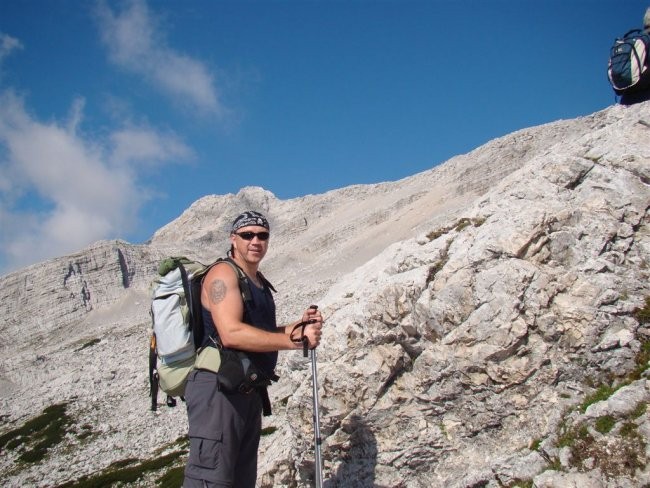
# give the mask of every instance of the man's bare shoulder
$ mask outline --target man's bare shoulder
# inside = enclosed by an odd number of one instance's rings
[[[221,262],[213,266],[206,275],[203,281],[203,287],[202,301],[205,306],[211,306],[218,305],[228,298],[228,296],[235,296],[230,294],[239,289],[237,273],[229,263]]]
[[[227,283],[236,282],[238,278],[236,272],[231,264],[227,262],[221,261],[212,266],[208,273],[206,275],[204,279],[204,283],[208,283],[215,280],[219,280],[223,281]]]

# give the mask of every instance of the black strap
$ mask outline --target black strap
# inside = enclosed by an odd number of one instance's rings
[[[265,416],[270,416],[272,413],[270,398],[269,397],[267,387],[262,387],[258,389],[258,390],[261,397],[263,414]]]
[[[277,291],[273,286],[270,281],[268,281],[264,275],[260,272],[257,273],[258,277],[264,286],[268,288],[274,292],[277,293]]]
[[[251,303],[252,299],[249,288],[248,277],[241,267],[230,257],[225,258],[221,258],[216,262],[226,262],[231,265],[237,274],[240,284],[240,289],[245,303]],[[260,280],[265,288],[268,288],[277,294],[277,291],[272,284],[262,273],[258,271],[257,276]]]
[[[645,29],[642,29],[634,28],[625,33],[622,37],[624,39],[625,39],[633,35],[646,34]]]
[[[152,335],[150,344],[149,357],[149,374],[150,386],[151,408],[152,412],[157,410],[157,399],[159,386],[158,375],[156,370],[158,357],[157,356],[156,348],[155,335]]]
[[[180,272],[187,305],[188,307],[190,324],[192,328],[193,337],[196,350],[200,347],[203,341],[203,326],[202,315],[200,307],[200,281],[198,280],[190,282],[187,271],[180,260],[177,260],[178,268]],[[198,295],[198,299],[194,298]]]

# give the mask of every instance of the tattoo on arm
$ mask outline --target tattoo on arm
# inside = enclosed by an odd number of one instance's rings
[[[221,280],[216,279],[212,282],[210,286],[210,295],[209,293],[210,300],[213,304],[217,304],[221,302],[225,298],[226,292],[226,287],[225,283]]]

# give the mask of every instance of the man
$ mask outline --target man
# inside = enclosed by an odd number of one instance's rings
[[[245,351],[253,363],[269,377],[273,376],[279,350],[302,349],[301,335],[307,340],[311,349],[319,345],[323,320],[319,311],[313,307],[306,310],[300,320],[283,327],[276,327],[275,307],[269,284],[259,271],[259,266],[269,247],[270,227],[266,218],[258,212],[248,211],[236,217],[231,227],[229,256],[248,278],[251,304],[244,302],[237,272],[228,262],[221,262],[212,267],[205,277],[201,292],[206,339],[203,344],[216,341],[226,348]],[[264,394],[267,390],[255,390],[251,392],[227,391],[217,374],[202,370],[195,370],[189,376],[185,392],[189,424],[190,451],[185,472],[184,488],[231,487],[254,488],[257,474],[257,453],[260,437]],[[306,323],[302,333],[293,330],[297,325]]]

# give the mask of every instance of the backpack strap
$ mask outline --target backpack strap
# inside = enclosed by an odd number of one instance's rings
[[[180,259],[174,261],[180,271],[187,307],[188,305],[189,320],[192,330],[195,347],[197,350],[200,346],[203,338],[203,326],[202,313],[200,309],[200,287],[194,287],[189,279],[187,271]],[[199,294],[199,299],[195,301],[195,294]]]
[[[245,273],[231,258],[227,257],[228,258],[220,258],[215,261],[212,266],[223,262],[228,264],[233,270],[236,273],[239,283],[240,292],[245,306],[252,302],[252,298],[249,287],[248,277]]]
[[[249,286],[250,286],[249,279],[248,277],[241,267],[231,258],[219,258],[213,265],[222,262],[228,263],[238,276],[240,291],[241,292],[243,301],[245,306],[252,303],[252,299]],[[274,292],[277,293],[277,292],[273,285],[265,277],[262,273],[258,271],[257,276],[260,280],[264,288],[268,288]]]
[[[264,286],[268,288],[274,292],[277,293],[277,291],[273,286],[265,277],[261,272],[258,272],[258,277]]]

